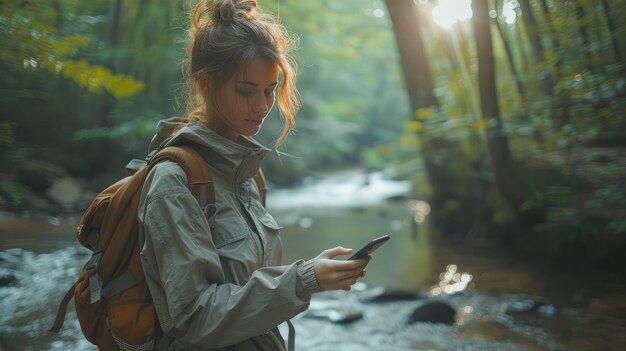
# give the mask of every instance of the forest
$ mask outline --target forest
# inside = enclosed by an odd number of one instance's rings
[[[623,262],[626,245],[626,100],[626,0],[439,0],[350,0],[334,1],[258,0],[260,9],[275,14],[299,41],[296,49],[302,105],[293,135],[264,161],[264,169],[273,188],[297,187],[306,177],[318,177],[330,170],[362,168],[364,172],[391,168],[396,178],[411,181],[413,198],[427,199],[431,207],[429,225],[454,242],[488,239],[540,257],[610,265]],[[158,120],[184,113],[182,75],[190,0],[93,0],[2,0],[0,18],[0,208],[5,211],[77,211],[81,206],[62,202],[51,190],[62,179],[73,179],[82,189],[97,192],[124,175],[126,161],[144,156]],[[270,147],[279,135],[283,123],[277,115],[269,119],[258,139]]]

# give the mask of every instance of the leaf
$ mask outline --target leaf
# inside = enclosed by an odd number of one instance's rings
[[[411,121],[406,124],[406,130],[418,132],[423,130],[423,125],[421,122],[417,121]]]
[[[421,108],[415,111],[415,117],[419,120],[426,120],[431,118],[435,116],[437,111],[433,108],[429,107],[427,108]]]
[[[85,60],[81,60],[75,61],[71,60],[67,60],[62,62],[63,67],[61,72],[64,76],[72,79],[77,82],[80,86],[94,92],[101,92],[104,88],[118,99],[133,95],[144,88],[144,84],[130,77],[113,74],[110,70],[102,66],[96,65],[91,65]]]
[[[611,222],[607,225],[607,229],[611,230],[613,233],[618,234],[625,233],[626,231],[626,220],[621,220],[623,221],[617,221]]]

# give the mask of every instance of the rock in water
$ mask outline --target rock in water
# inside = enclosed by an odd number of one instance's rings
[[[11,273],[7,271],[0,271],[0,287],[7,287],[14,286],[18,283],[18,279]]]
[[[445,302],[436,301],[434,302],[429,302],[418,307],[408,318],[408,323],[411,324],[418,322],[437,323],[449,325],[453,325],[455,323],[456,315],[456,310]]]
[[[424,298],[418,293],[413,292],[399,291],[390,290],[382,289],[376,290],[372,289],[373,291],[366,296],[364,296],[359,300],[363,303],[384,303],[389,302],[408,301],[412,301]]]
[[[56,179],[52,181],[51,186],[46,190],[46,194],[48,198],[61,205],[68,207],[75,203],[79,198],[81,194],[82,189],[78,184],[76,180],[69,176],[65,176]]]
[[[61,178],[70,175],[65,169],[58,165],[47,161],[37,161],[33,160],[31,161],[25,161],[19,164],[16,169],[16,177],[20,183],[25,185],[36,192],[41,193],[45,192],[52,184],[55,179]]]

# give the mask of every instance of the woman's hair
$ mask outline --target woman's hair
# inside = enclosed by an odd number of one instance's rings
[[[234,75],[240,73],[254,58],[261,58],[277,64],[280,69],[282,78],[278,88],[278,108],[284,122],[284,130],[276,142],[276,146],[282,144],[294,126],[294,117],[300,106],[299,95],[295,84],[296,76],[295,64],[289,55],[292,39],[283,26],[270,15],[258,13],[256,0],[203,0],[192,9],[191,16],[191,26],[189,30],[190,42],[188,47],[185,77],[187,86],[186,99],[187,115],[191,118],[206,123],[204,108],[220,113],[216,92]],[[200,89],[203,75],[208,76],[211,82],[207,97]]]

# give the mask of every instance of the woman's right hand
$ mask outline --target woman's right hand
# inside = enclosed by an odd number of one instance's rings
[[[366,274],[365,268],[371,258],[369,255],[360,259],[354,260],[337,260],[333,258],[342,255],[348,255],[352,253],[352,249],[340,247],[336,247],[324,251],[314,259],[314,265],[315,274],[319,285],[323,290],[344,290],[349,291],[355,282]]]

